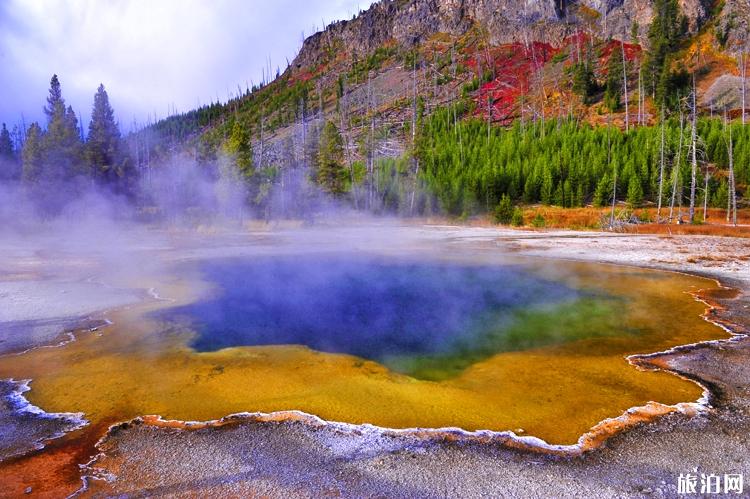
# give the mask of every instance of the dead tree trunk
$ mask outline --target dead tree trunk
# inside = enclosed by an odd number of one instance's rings
[[[661,219],[662,198],[663,188],[663,181],[665,165],[665,131],[664,112],[664,108],[662,105],[661,120],[661,137],[660,160],[660,168],[658,190],[657,213],[657,223],[660,223]]]
[[[729,223],[731,217],[731,221],[735,227],[737,224],[736,193],[734,168],[733,145],[733,133],[731,123],[729,123],[729,137],[728,152],[729,160],[728,191],[729,191],[728,196],[727,222]]]
[[[461,162],[462,166],[464,163],[464,154],[462,138],[460,122],[457,117],[457,111],[455,103],[454,105],[454,115],[456,131],[459,143],[459,147]]]
[[[673,218],[673,213],[676,200],[679,180],[680,169],[680,165],[682,153],[684,132],[684,117],[682,109],[680,109],[680,134],[676,160],[675,159],[673,170],[673,181],[669,217],[669,222],[671,225]],[[681,192],[680,197],[683,196]]]
[[[704,194],[703,218],[704,223],[707,221],[708,217],[707,209],[708,205],[709,191],[709,187],[710,173],[706,167],[705,181]]]
[[[370,128],[372,133],[368,134],[367,161],[368,192],[367,201],[367,208],[372,210],[372,201],[374,194],[373,190],[374,166],[373,142],[374,134],[374,111],[372,108],[372,100],[371,77],[368,70],[367,97],[367,111],[371,116]]]
[[[261,109],[260,129],[259,152],[259,168],[263,168],[264,148],[264,131],[265,113],[265,109]]]
[[[626,132],[630,131],[629,130],[629,101],[628,97],[627,74],[627,64],[624,47],[624,41],[621,41],[621,49],[623,65],[623,86],[625,106],[625,122]]]
[[[417,64],[415,55],[413,74],[413,80],[412,127],[412,148],[414,151],[413,156],[415,165],[415,169],[413,185],[410,202],[410,215],[413,215],[417,186],[417,182],[419,171],[419,161],[416,157],[416,131],[418,119],[418,95],[417,76],[416,68]]]
[[[740,53],[738,58],[739,66],[741,94],[741,103],[742,109],[741,116],[742,124],[745,125],[746,123],[746,97],[747,91],[746,87],[747,79],[747,52],[744,46]]]
[[[638,67],[638,124],[643,126],[643,103],[642,99],[643,95],[643,89],[641,86],[641,66],[639,62]],[[664,120],[664,114],[662,111],[662,120]]]
[[[359,209],[359,198],[351,155],[350,146],[350,136],[348,122],[348,105],[346,85],[346,81],[342,79],[341,88],[341,97],[339,105],[339,116],[340,126],[344,142],[344,148],[345,158],[349,171],[353,194],[353,200],[355,209]]]
[[[692,147],[691,154],[691,182],[690,195],[689,218],[690,223],[693,223],[695,218],[695,199],[696,193],[697,171],[698,164],[697,159],[697,91],[695,81],[695,76],[693,73],[692,111],[692,120],[691,141]]]
[[[610,229],[614,228],[615,216],[615,211],[617,191],[617,170],[618,169],[614,168],[613,173],[613,189],[611,209],[610,224]],[[608,147],[608,163],[612,164],[611,163],[611,142],[610,137],[611,129],[611,112],[608,116],[608,127],[607,131]]]
[[[492,113],[492,99],[491,95],[488,95],[487,100],[487,111],[488,115],[487,120],[487,146],[490,147],[491,135]]]
[[[711,174],[706,167],[706,184],[703,190],[703,222],[706,222],[708,219],[708,194],[709,196],[708,187],[708,182],[711,177]]]
[[[412,74],[413,84],[412,114],[412,144],[414,143],[416,136],[417,112],[417,98],[418,94],[417,89],[417,70],[416,55],[413,64],[413,70]]]

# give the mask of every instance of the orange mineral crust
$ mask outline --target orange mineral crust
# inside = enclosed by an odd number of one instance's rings
[[[578,453],[597,447],[611,434],[670,412],[693,412],[704,393],[702,386],[663,370],[639,369],[629,357],[663,351],[677,346],[729,337],[728,332],[706,319],[706,304],[696,300],[690,293],[720,288],[715,281],[683,275],[622,267],[561,262],[532,268],[538,275],[568,283],[579,289],[609,294],[617,299],[617,323],[623,334],[592,337],[523,350],[499,352],[473,363],[455,376],[434,382],[397,373],[374,361],[343,354],[325,353],[294,345],[236,347],[210,352],[198,352],[187,346],[196,333],[186,328],[169,327],[149,313],[197,299],[180,286],[160,294],[175,301],[155,300],[108,314],[114,324],[95,333],[80,333],[75,341],[60,348],[34,350],[22,355],[6,356],[0,363],[0,378],[31,379],[28,401],[48,412],[81,412],[92,425],[49,445],[47,449],[25,458],[0,464],[0,481],[14,490],[28,486],[70,491],[79,474],[78,465],[87,463],[96,453],[94,445],[109,425],[151,414],[162,418],[144,417],[146,424],[192,429],[205,427],[178,421],[216,421],[228,415],[240,413],[273,413],[262,421],[297,419],[310,422],[306,413],[328,421],[406,431],[412,437],[485,440],[521,448],[556,453]],[[418,428],[461,428],[457,430],[414,430]],[[247,415],[228,420],[241,422]]]

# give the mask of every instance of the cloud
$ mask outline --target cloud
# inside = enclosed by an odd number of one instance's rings
[[[272,2],[233,0],[134,0],[130,1],[66,0],[29,1],[9,0],[0,4],[0,120],[15,124],[24,113],[27,122],[41,119],[50,77],[54,72],[60,76],[65,98],[87,121],[95,90],[100,82],[106,86],[122,126],[127,129],[134,119],[143,122],[150,116],[164,117],[173,109],[185,111],[217,99],[224,101],[239,85],[243,88],[252,81],[258,82],[270,56],[273,72],[278,65],[283,71],[287,58],[291,60],[301,45],[302,33],[308,35],[325,22],[347,18],[369,5],[368,1],[346,0],[276,0]]]

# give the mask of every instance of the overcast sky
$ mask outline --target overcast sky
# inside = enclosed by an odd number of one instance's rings
[[[224,102],[229,93],[251,81],[259,82],[267,57],[271,58],[273,66],[285,67],[287,57],[291,60],[301,46],[302,33],[308,36],[325,22],[348,18],[371,3],[366,0],[0,0],[0,120],[11,124],[20,123],[22,113],[26,121],[41,120],[51,74],[58,73],[65,99],[82,115],[87,126],[94,93],[100,81],[105,85],[122,128],[127,132],[134,118],[141,122],[154,115],[164,117],[172,107],[185,111],[218,98]]]

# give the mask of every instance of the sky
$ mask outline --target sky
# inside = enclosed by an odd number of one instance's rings
[[[334,20],[349,19],[371,3],[366,0],[6,0],[0,0],[0,121],[10,124],[44,120],[43,109],[52,73],[60,78],[64,98],[83,119],[87,127],[94,94],[99,84],[104,83],[122,130],[127,132],[135,121],[142,123],[153,117],[165,117],[174,109],[181,113],[215,100],[226,101],[230,92],[237,93],[237,87],[259,82],[269,56],[274,74],[277,66],[283,70],[301,47],[302,38]]]

